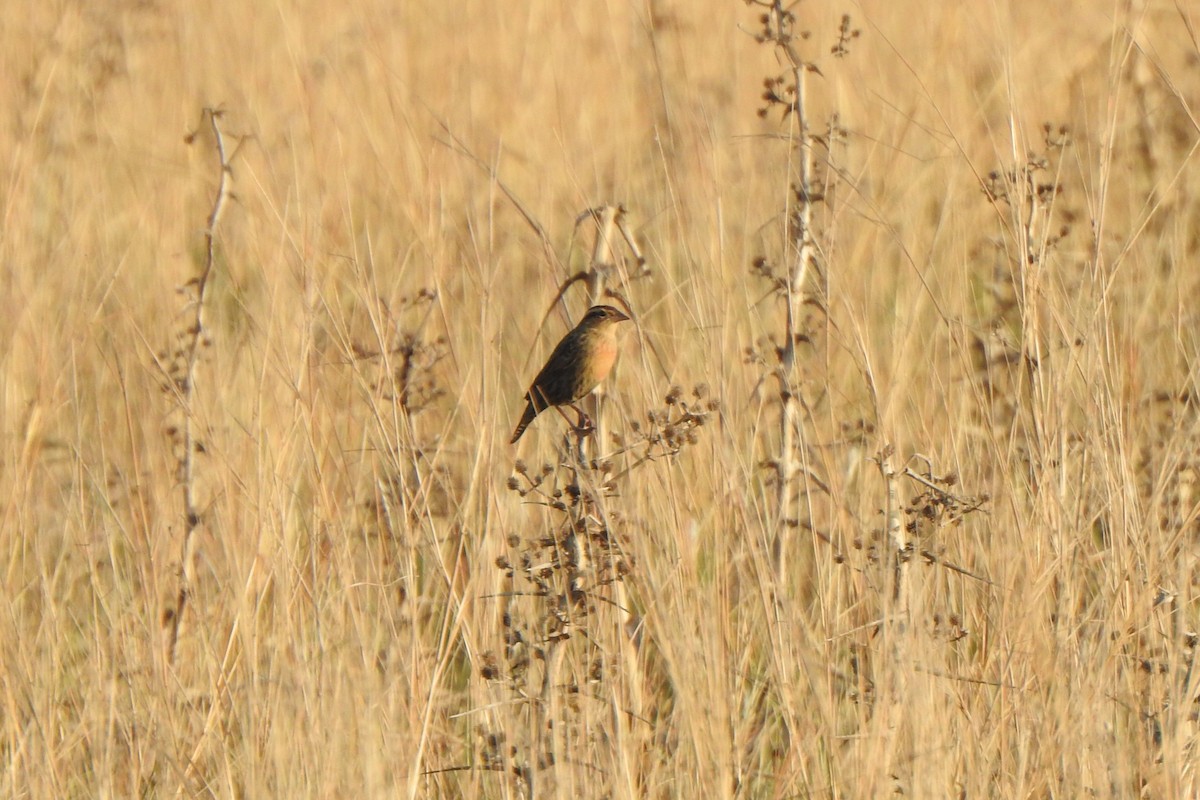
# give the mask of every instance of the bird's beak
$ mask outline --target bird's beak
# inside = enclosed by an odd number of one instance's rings
[[[625,314],[618,309],[614,309],[615,313],[613,320],[614,322],[627,321],[631,318]]]

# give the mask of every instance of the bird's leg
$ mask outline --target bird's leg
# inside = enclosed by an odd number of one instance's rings
[[[590,418],[576,403],[571,403],[564,406],[554,406],[554,410],[556,410],[571,427],[573,433],[577,436],[581,434],[585,436],[594,431],[594,427]],[[578,416],[577,421],[572,421],[567,413],[566,408],[573,410]]]
[[[579,405],[573,403],[571,406],[577,413],[579,417],[575,430],[581,439],[589,435],[595,431],[595,427],[591,419]]]

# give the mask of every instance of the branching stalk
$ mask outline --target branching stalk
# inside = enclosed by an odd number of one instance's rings
[[[796,439],[803,436],[799,400],[794,382],[795,366],[795,346],[800,333],[797,326],[807,297],[804,287],[815,255],[811,229],[814,202],[813,181],[813,144],[807,116],[806,76],[811,66],[801,58],[794,46],[791,16],[780,0],[771,0],[768,11],[770,38],[788,62],[794,87],[794,95],[787,114],[794,128],[793,138],[798,184],[795,191],[797,207],[785,215],[785,245],[792,258],[785,286],[787,308],[785,334],[776,375],[779,383],[781,411],[780,420],[779,452],[774,461],[776,468],[776,519],[772,545],[772,559],[777,574],[783,576],[787,571],[788,530],[796,525],[798,496],[793,483],[799,473],[798,456],[802,443]]]

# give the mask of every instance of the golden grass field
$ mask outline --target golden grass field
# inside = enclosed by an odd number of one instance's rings
[[[185,3],[27,3],[0,22],[2,225],[0,232],[0,748],[3,797],[1134,798],[1196,797],[1200,541],[1197,291],[1200,286],[1200,13],[1190,3],[806,1],[796,6],[814,142],[816,263],[804,282],[791,386],[798,405],[789,515],[778,490],[785,301],[753,262],[784,276],[793,257],[783,219],[795,208],[797,117],[762,107],[763,81],[787,72],[780,51],[755,39],[762,10],[737,1]],[[618,202],[647,264],[644,277],[622,242],[608,284],[635,314],[599,409],[594,468],[573,458],[563,417],[548,412],[509,447],[528,380],[589,302],[583,282],[554,297],[569,275],[589,267],[596,227],[581,212]],[[218,223],[201,331],[194,328],[207,222],[221,174],[207,108],[218,107],[234,187]],[[191,339],[200,343],[192,381],[179,380]],[[843,13],[859,35],[833,56]]]

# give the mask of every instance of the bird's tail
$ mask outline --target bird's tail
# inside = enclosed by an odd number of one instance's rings
[[[509,444],[515,444],[526,429],[536,417],[538,412],[533,402],[528,402],[524,412],[516,427]]]

